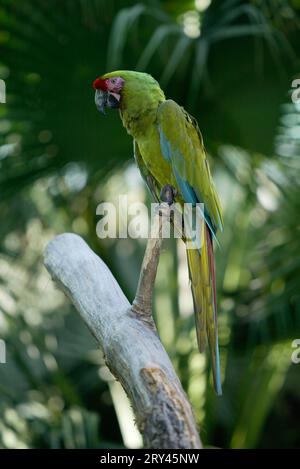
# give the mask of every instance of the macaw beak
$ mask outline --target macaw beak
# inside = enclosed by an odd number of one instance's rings
[[[105,110],[107,99],[107,92],[97,89],[95,93],[95,103],[98,110],[100,112],[104,114],[105,114]]]
[[[114,94],[107,91],[104,91],[100,89],[96,89],[95,96],[95,103],[97,108],[99,112],[105,114],[105,109],[106,107],[111,108],[119,108],[119,100],[120,100],[119,96]]]

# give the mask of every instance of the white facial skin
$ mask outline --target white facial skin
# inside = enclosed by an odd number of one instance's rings
[[[120,77],[113,77],[106,80],[107,88],[108,92],[110,92],[119,102],[121,98],[120,90],[121,91],[122,89],[124,84],[124,80]]]

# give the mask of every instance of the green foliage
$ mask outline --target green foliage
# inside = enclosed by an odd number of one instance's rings
[[[155,315],[160,334],[193,405],[205,444],[223,447],[298,447],[299,368],[290,361],[292,340],[300,337],[300,270],[299,201],[300,107],[290,101],[289,89],[299,67],[299,6],[297,2],[279,1],[215,0],[202,12],[204,2],[182,1],[64,0],[2,0],[0,10],[0,78],[6,81],[7,105],[0,104],[0,214],[0,336],[7,343],[7,365],[0,365],[0,447],[108,447],[139,444],[121,429],[129,415],[118,408],[118,392],[114,392],[102,357],[74,310],[60,292],[55,290],[42,265],[42,252],[47,242],[58,232],[71,231],[81,234],[108,264],[131,300],[134,294],[144,247],[139,240],[98,240],[95,233],[97,204],[103,200],[114,201],[120,193],[128,193],[133,200],[145,200],[147,195],[131,164],[132,145],[114,112],[101,119],[95,108],[91,84],[95,77],[113,68],[146,70],[160,81],[167,94],[184,106],[197,117],[212,164],[212,169],[225,214],[225,229],[217,255],[220,339],[224,396],[217,399],[212,390],[208,360],[197,352],[190,294],[183,250],[173,242],[167,243],[161,259],[155,295]]]

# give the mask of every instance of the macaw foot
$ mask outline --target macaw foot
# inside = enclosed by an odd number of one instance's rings
[[[165,202],[168,203],[169,206],[173,204],[174,201],[177,194],[177,190],[172,186],[169,184],[165,184],[167,185],[163,186],[160,192],[160,198],[161,202]]]

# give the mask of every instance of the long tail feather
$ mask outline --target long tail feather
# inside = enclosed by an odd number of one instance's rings
[[[214,387],[218,395],[222,394],[220,374],[220,365],[218,341],[217,314],[216,288],[215,269],[214,256],[212,238],[209,228],[206,223],[202,223],[202,239],[201,250],[193,249],[187,249],[187,253],[190,277],[192,291],[194,303],[196,328],[199,351],[204,352],[207,337],[211,355],[213,373]]]

